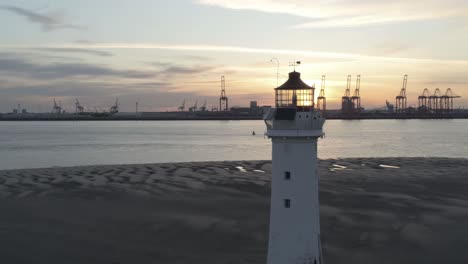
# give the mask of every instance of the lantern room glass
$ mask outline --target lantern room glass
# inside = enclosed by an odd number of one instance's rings
[[[314,89],[276,89],[276,108],[296,108],[301,111],[308,111],[314,108]]]

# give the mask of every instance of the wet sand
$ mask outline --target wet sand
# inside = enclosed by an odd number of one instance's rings
[[[205,264],[242,263],[266,263],[268,232],[271,163],[267,161],[243,161],[101,166],[0,171],[0,263],[201,263]],[[468,263],[468,160],[441,158],[357,158],[355,159],[321,160],[319,164],[321,215],[324,257],[327,263]]]

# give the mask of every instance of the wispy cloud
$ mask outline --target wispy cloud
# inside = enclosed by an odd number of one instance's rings
[[[415,0],[411,1],[399,0],[382,1],[368,0],[319,0],[315,1],[305,0],[292,0],[288,1],[278,0],[260,0],[256,1],[244,0],[196,0],[197,3],[231,9],[240,10],[252,10],[269,13],[286,14],[312,19],[312,21],[294,26],[298,28],[346,27],[393,23],[407,21],[430,20],[450,17],[467,16],[468,2],[461,0],[448,0],[444,1],[434,0]]]
[[[88,62],[56,62],[49,60],[40,60],[29,53],[29,49],[25,49],[26,53],[20,51],[8,52],[0,52],[0,75],[6,78],[0,82],[0,91],[2,95],[0,101],[8,105],[11,101],[20,99],[24,103],[43,100],[39,98],[55,97],[70,101],[75,97],[97,100],[110,97],[128,98],[142,96],[158,105],[168,107],[179,104],[185,96],[195,98],[200,96],[205,97],[203,88],[207,86],[192,81],[194,77],[212,74],[216,66],[204,65],[165,64],[161,65],[155,64],[153,68],[149,66],[137,69],[123,67],[119,68],[104,64],[99,64]],[[191,80],[188,83],[182,80]]]
[[[15,56],[8,56],[4,54],[0,58],[0,73],[18,76],[23,76],[27,78],[48,79],[63,79],[73,77],[114,77],[125,78],[142,79],[155,77],[156,73],[152,72],[129,70],[117,70],[103,65],[99,65],[84,63],[63,63],[41,64],[35,63],[23,58]]]
[[[164,70],[164,73],[175,74],[199,74],[210,70],[215,69],[215,67],[205,66],[202,65],[198,66],[191,67],[181,66],[173,65],[175,66],[171,66]]]
[[[14,6],[0,6],[0,9],[2,9],[23,17],[33,23],[37,23],[37,24],[41,25],[43,31],[50,31],[65,28],[79,30],[83,29],[83,27],[71,24],[64,22],[60,15],[54,14],[56,15],[50,14],[43,14],[26,9],[20,7]]]
[[[47,52],[62,53],[78,53],[92,55],[98,56],[107,57],[113,56],[113,54],[109,52],[100,50],[87,49],[75,48],[37,48],[34,50]]]
[[[200,61],[207,61],[211,60],[211,58],[203,56],[193,55],[186,55],[181,58],[186,59]]]
[[[349,53],[316,51],[306,50],[274,49],[245,47],[241,46],[226,46],[204,45],[176,45],[152,43],[94,43],[90,42],[81,44],[77,43],[73,44],[56,45],[40,46],[43,48],[69,48],[92,49],[138,49],[142,50],[147,49],[158,49],[163,50],[186,51],[209,52],[243,53],[265,54],[269,56],[292,55],[305,58],[337,59],[348,60],[372,61],[385,62],[408,63],[423,63],[456,64],[460,64],[464,65],[468,64],[468,60],[449,60],[426,58],[413,58],[382,56],[372,56],[361,54]],[[18,46],[14,47],[10,46],[2,46],[5,48],[18,48],[30,49],[35,47],[23,46]]]

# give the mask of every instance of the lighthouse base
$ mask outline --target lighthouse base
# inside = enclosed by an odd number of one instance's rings
[[[317,138],[303,137],[272,137],[272,182],[269,247],[267,264],[322,264],[320,234],[318,190],[317,165]]]

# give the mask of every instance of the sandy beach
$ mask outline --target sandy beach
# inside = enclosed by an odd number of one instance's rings
[[[241,161],[237,162],[211,162],[94,166],[0,171],[0,263],[202,263],[206,264],[239,263],[265,263],[268,237],[269,204],[271,161]],[[324,257],[327,263],[468,263],[468,159],[428,158],[356,158],[319,161],[321,217]]]

